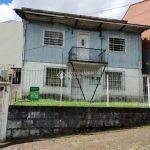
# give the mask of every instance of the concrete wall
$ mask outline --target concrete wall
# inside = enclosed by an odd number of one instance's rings
[[[4,22],[0,23],[0,64],[7,65],[16,65],[12,67],[18,68],[21,68],[22,61],[22,57],[23,41],[23,24],[21,22],[11,21],[6,21],[8,22]]]
[[[22,138],[32,137],[45,136],[51,136],[65,133],[69,133],[77,131],[81,131],[82,129],[86,130],[95,129],[120,127],[132,127],[141,125],[145,125],[150,123],[150,109],[141,109],[137,108],[133,109],[125,108],[99,108],[65,107],[24,107],[10,106],[9,108],[7,128],[7,139]]]
[[[35,22],[31,21],[29,22],[25,21],[26,27],[24,31],[26,40],[25,43],[24,52],[25,50],[24,60],[30,62],[52,63],[59,64],[63,63],[66,64],[68,63],[68,53],[72,47],[73,46],[77,46],[78,35],[79,31],[81,33],[89,33],[90,38],[89,41],[89,46],[90,48],[105,49],[106,51],[105,56],[107,61],[108,48],[108,40],[109,36],[117,37],[126,39],[126,52],[124,53],[113,52],[109,52],[108,59],[109,66],[112,67],[131,69],[138,69],[139,67],[139,62],[140,60],[141,61],[141,43],[140,34],[136,33],[128,32],[129,33],[119,31],[107,30],[102,30],[102,38],[100,37],[100,33],[95,31],[96,32],[92,31],[80,30],[74,29],[72,34],[72,29],[71,27],[59,24],[55,24]],[[64,31],[65,33],[64,41],[65,43],[63,48],[52,47],[43,45],[43,35],[44,29],[55,30],[60,31]],[[63,62],[62,59],[62,51],[63,53]],[[102,41],[102,46],[101,43],[101,39]],[[141,66],[141,62],[140,63],[140,67]]]

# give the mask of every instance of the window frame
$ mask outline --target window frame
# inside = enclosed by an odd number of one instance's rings
[[[122,73],[121,82],[121,87],[120,88],[112,87],[109,86],[109,90],[125,90],[125,71],[119,71],[110,70],[106,71],[104,75],[103,86],[104,89],[107,89],[107,80],[106,75],[107,71],[109,73]],[[110,82],[110,81],[109,80],[109,82]],[[109,85],[110,85],[110,84],[109,83]]]
[[[88,43],[88,47],[87,48],[91,47],[90,46],[90,33],[88,32],[78,32],[77,37],[77,47],[82,47],[78,45],[81,45],[79,44],[80,42],[80,37],[79,39],[80,35],[88,35],[89,39]],[[84,44],[85,44],[85,43],[84,42]]]
[[[126,54],[127,52],[127,39],[123,37],[112,36],[108,36],[108,51],[112,53],[117,53]],[[110,38],[114,38],[123,39],[125,40],[125,50],[123,51],[114,51],[110,50]]]
[[[49,47],[60,48],[64,48],[65,44],[65,41],[64,43],[65,39],[64,41],[65,37],[65,31],[58,30],[44,29],[43,30],[43,46],[45,47]],[[45,31],[59,32],[63,33],[63,46],[53,45],[48,45],[44,44],[45,35]]]
[[[48,68],[53,69],[57,69],[61,70],[61,69],[65,70],[65,74],[67,74],[67,67],[63,67],[63,68],[56,66],[45,66],[44,69],[44,86],[47,87],[55,87],[53,88],[57,87],[55,88],[60,87],[62,86],[60,86],[56,85],[58,86],[53,86],[46,84],[47,78],[46,80],[47,76],[47,70]],[[67,82],[68,82],[66,77],[65,76],[63,83],[63,87],[67,87]],[[61,82],[61,79],[60,80]],[[56,84],[56,83],[55,82],[55,84]]]

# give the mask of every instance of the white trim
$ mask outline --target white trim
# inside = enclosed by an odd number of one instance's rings
[[[125,84],[125,74],[126,76],[125,71],[115,70],[108,70],[106,71],[105,72],[103,76],[103,89],[107,88],[106,82],[107,82],[105,78],[107,72],[108,73],[116,73],[115,75],[116,77],[117,73],[121,73],[122,73],[121,84],[121,88],[117,88],[117,89],[113,87],[114,88],[109,88],[109,90],[125,90],[126,89]],[[109,83],[109,80],[108,81]]]
[[[65,46],[65,31],[59,30],[45,29],[43,29],[43,33],[42,42],[43,47],[49,47],[60,48],[64,48]],[[58,32],[62,32],[63,34],[63,46],[49,45],[45,45],[44,42],[44,35],[45,31],[49,31]]]
[[[90,33],[84,32],[78,32],[77,39],[77,47],[80,47],[78,46],[79,42],[79,36],[82,35],[88,35],[89,37],[89,47],[87,48],[90,48]]]
[[[43,79],[44,77],[43,82],[43,87],[53,87],[49,85],[46,85],[46,80],[47,68],[53,68],[51,69],[55,68],[53,69],[58,69],[62,70],[60,69],[66,70],[67,73],[68,71],[67,65],[66,67],[58,66],[44,66],[44,70]],[[61,86],[57,86],[55,87],[59,87]],[[64,86],[62,87],[67,87],[65,86]],[[66,85],[67,85],[67,84],[66,83]]]
[[[127,54],[127,39],[124,37],[110,36],[108,36],[108,53],[114,53],[123,54]],[[114,38],[123,39],[125,40],[125,51],[121,52],[122,51],[110,51],[110,49],[109,42],[110,38]]]

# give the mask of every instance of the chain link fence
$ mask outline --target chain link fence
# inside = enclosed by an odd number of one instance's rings
[[[39,67],[31,68],[25,68],[21,70],[21,68],[15,68],[12,66],[0,66],[0,82],[12,82],[11,89],[11,98],[13,101],[20,100],[29,100],[29,93],[30,87],[40,87],[40,94],[39,96],[41,100],[60,100],[61,95],[61,79],[59,78],[59,74],[62,70],[63,74],[62,87],[62,100],[67,101],[88,102],[92,103],[99,102],[114,102],[119,103],[117,102],[134,103],[141,103],[148,104],[148,92],[147,79],[148,75],[126,75],[126,71],[105,71],[101,78],[101,71],[85,70],[78,70],[74,71],[71,69],[56,67],[44,67],[44,69]],[[0,87],[0,91],[1,93],[4,87]]]
[[[40,87],[40,99],[45,99],[60,100],[61,80],[58,76],[59,72],[63,71],[64,75],[62,87],[63,93],[61,98],[65,101],[77,101],[100,102],[107,102],[109,97],[109,102],[131,102],[144,103],[148,103],[148,96],[147,75],[140,75],[128,76],[123,72],[105,71],[105,72],[101,78],[101,72],[85,71],[77,70],[74,72],[65,68],[61,69],[62,68],[53,67],[55,68],[45,68],[44,70],[39,68],[32,69],[28,68],[22,70],[23,75],[22,76],[21,93],[22,99],[28,99],[29,91],[30,87]]]

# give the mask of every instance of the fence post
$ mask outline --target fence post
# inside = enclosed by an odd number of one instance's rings
[[[1,110],[0,114],[1,112],[0,121],[1,121],[0,124],[0,142],[4,142],[6,140],[6,136],[7,124],[8,111],[10,96],[11,88],[10,90],[11,86],[11,83],[0,83],[0,85],[4,87],[3,91],[3,95],[1,103]]]
[[[150,88],[149,77],[147,77],[147,81],[148,91],[148,105],[150,108]]]
[[[60,106],[62,106],[62,96],[63,90],[62,92],[63,82],[64,74],[62,70],[58,75],[58,76],[61,80],[61,84],[60,95]]]
[[[109,81],[108,72],[107,75],[107,107],[109,107]]]

